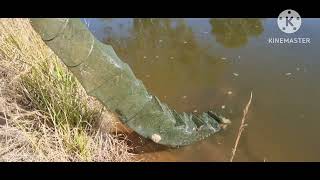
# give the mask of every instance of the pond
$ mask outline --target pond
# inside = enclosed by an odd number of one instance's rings
[[[130,65],[137,77],[143,81],[148,90],[170,106],[180,112],[201,112],[211,110],[217,112],[230,119],[233,123],[227,129],[200,142],[183,148],[150,152],[144,155],[153,161],[228,161],[237,135],[244,108],[249,99],[252,90],[253,98],[246,120],[248,124],[241,137],[235,161],[320,161],[320,130],[320,113],[319,109],[320,93],[319,79],[320,75],[320,52],[318,48],[320,44],[320,19],[303,19],[301,28],[295,34],[286,34],[278,29],[277,19],[219,19],[211,18],[157,19],[109,18],[82,19],[97,38],[103,42],[112,45],[119,57]],[[284,44],[270,43],[267,39],[280,37],[291,38],[297,37],[310,38],[311,44]]]

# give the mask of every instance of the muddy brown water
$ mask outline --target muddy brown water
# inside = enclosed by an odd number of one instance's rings
[[[291,34],[286,34],[279,30],[276,19],[216,19],[212,18],[194,19],[137,19],[127,18],[123,19],[108,18],[104,19],[82,19],[99,40],[112,45],[120,58],[131,66],[136,75],[152,93],[178,111],[197,112],[213,110],[232,120],[232,125],[225,130],[205,140],[183,148],[171,149],[152,147],[153,151],[144,152],[142,156],[151,161],[228,161],[235,141],[244,107],[249,99],[250,91],[253,91],[253,98],[247,118],[248,125],[242,135],[236,156],[234,161],[320,161],[320,113],[319,109],[320,93],[319,77],[320,73],[320,52],[318,48],[320,44],[320,19],[303,19],[302,25],[298,32]],[[311,44],[268,44],[268,39],[274,37],[302,37],[311,38]]]

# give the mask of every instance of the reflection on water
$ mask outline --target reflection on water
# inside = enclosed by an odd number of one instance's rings
[[[149,159],[156,161],[227,161],[230,157],[242,115],[242,111],[249,97],[251,89],[253,92],[253,99],[247,119],[249,125],[242,135],[235,160],[240,161],[316,161],[320,160],[318,153],[320,149],[320,144],[317,140],[320,134],[318,130],[320,125],[318,107],[320,87],[317,78],[320,74],[319,52],[317,48],[320,41],[317,30],[320,26],[318,19],[304,19],[302,28],[291,37],[311,37],[312,44],[304,45],[298,44],[284,45],[268,44],[267,39],[271,37],[289,37],[279,30],[275,19],[157,19],[109,19],[86,19],[89,28],[99,40],[112,45],[119,56],[130,65],[138,78],[142,80],[150,91],[172,107],[179,111],[199,112],[211,109],[231,119],[233,123],[228,129],[203,141],[190,146],[178,149],[163,149],[143,154]]]
[[[210,23],[212,26],[212,31],[211,31],[217,42],[228,48],[233,48],[240,47],[244,45],[248,42],[248,38],[251,37],[256,37],[260,35],[263,31],[263,27],[262,23],[260,19],[250,19],[238,18],[236,19],[210,19]]]

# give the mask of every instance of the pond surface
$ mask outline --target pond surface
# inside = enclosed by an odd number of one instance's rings
[[[177,111],[198,112],[213,110],[232,120],[232,125],[225,130],[205,140],[190,146],[173,150],[165,150],[146,153],[146,157],[153,161],[228,161],[235,141],[242,116],[243,110],[249,99],[252,90],[253,98],[246,120],[248,125],[242,135],[234,161],[320,161],[320,103],[320,50],[320,19],[303,19],[301,28],[295,34],[286,34],[279,30],[276,19],[216,19],[212,18],[194,19],[122,19],[106,18],[104,19],[83,19],[97,38],[105,43],[112,45],[119,57],[130,65],[137,77],[143,81],[148,90]],[[311,44],[270,44],[267,39],[276,37],[305,37],[311,39]]]

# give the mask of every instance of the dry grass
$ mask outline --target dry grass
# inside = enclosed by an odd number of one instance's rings
[[[110,135],[110,130],[114,129],[115,117],[106,111],[101,104],[94,99],[87,96],[84,90],[73,76],[60,61],[56,55],[46,46],[40,38],[33,30],[28,19],[0,19],[0,161],[137,161],[134,155],[128,152],[130,149],[124,140],[120,140],[114,135]]]

